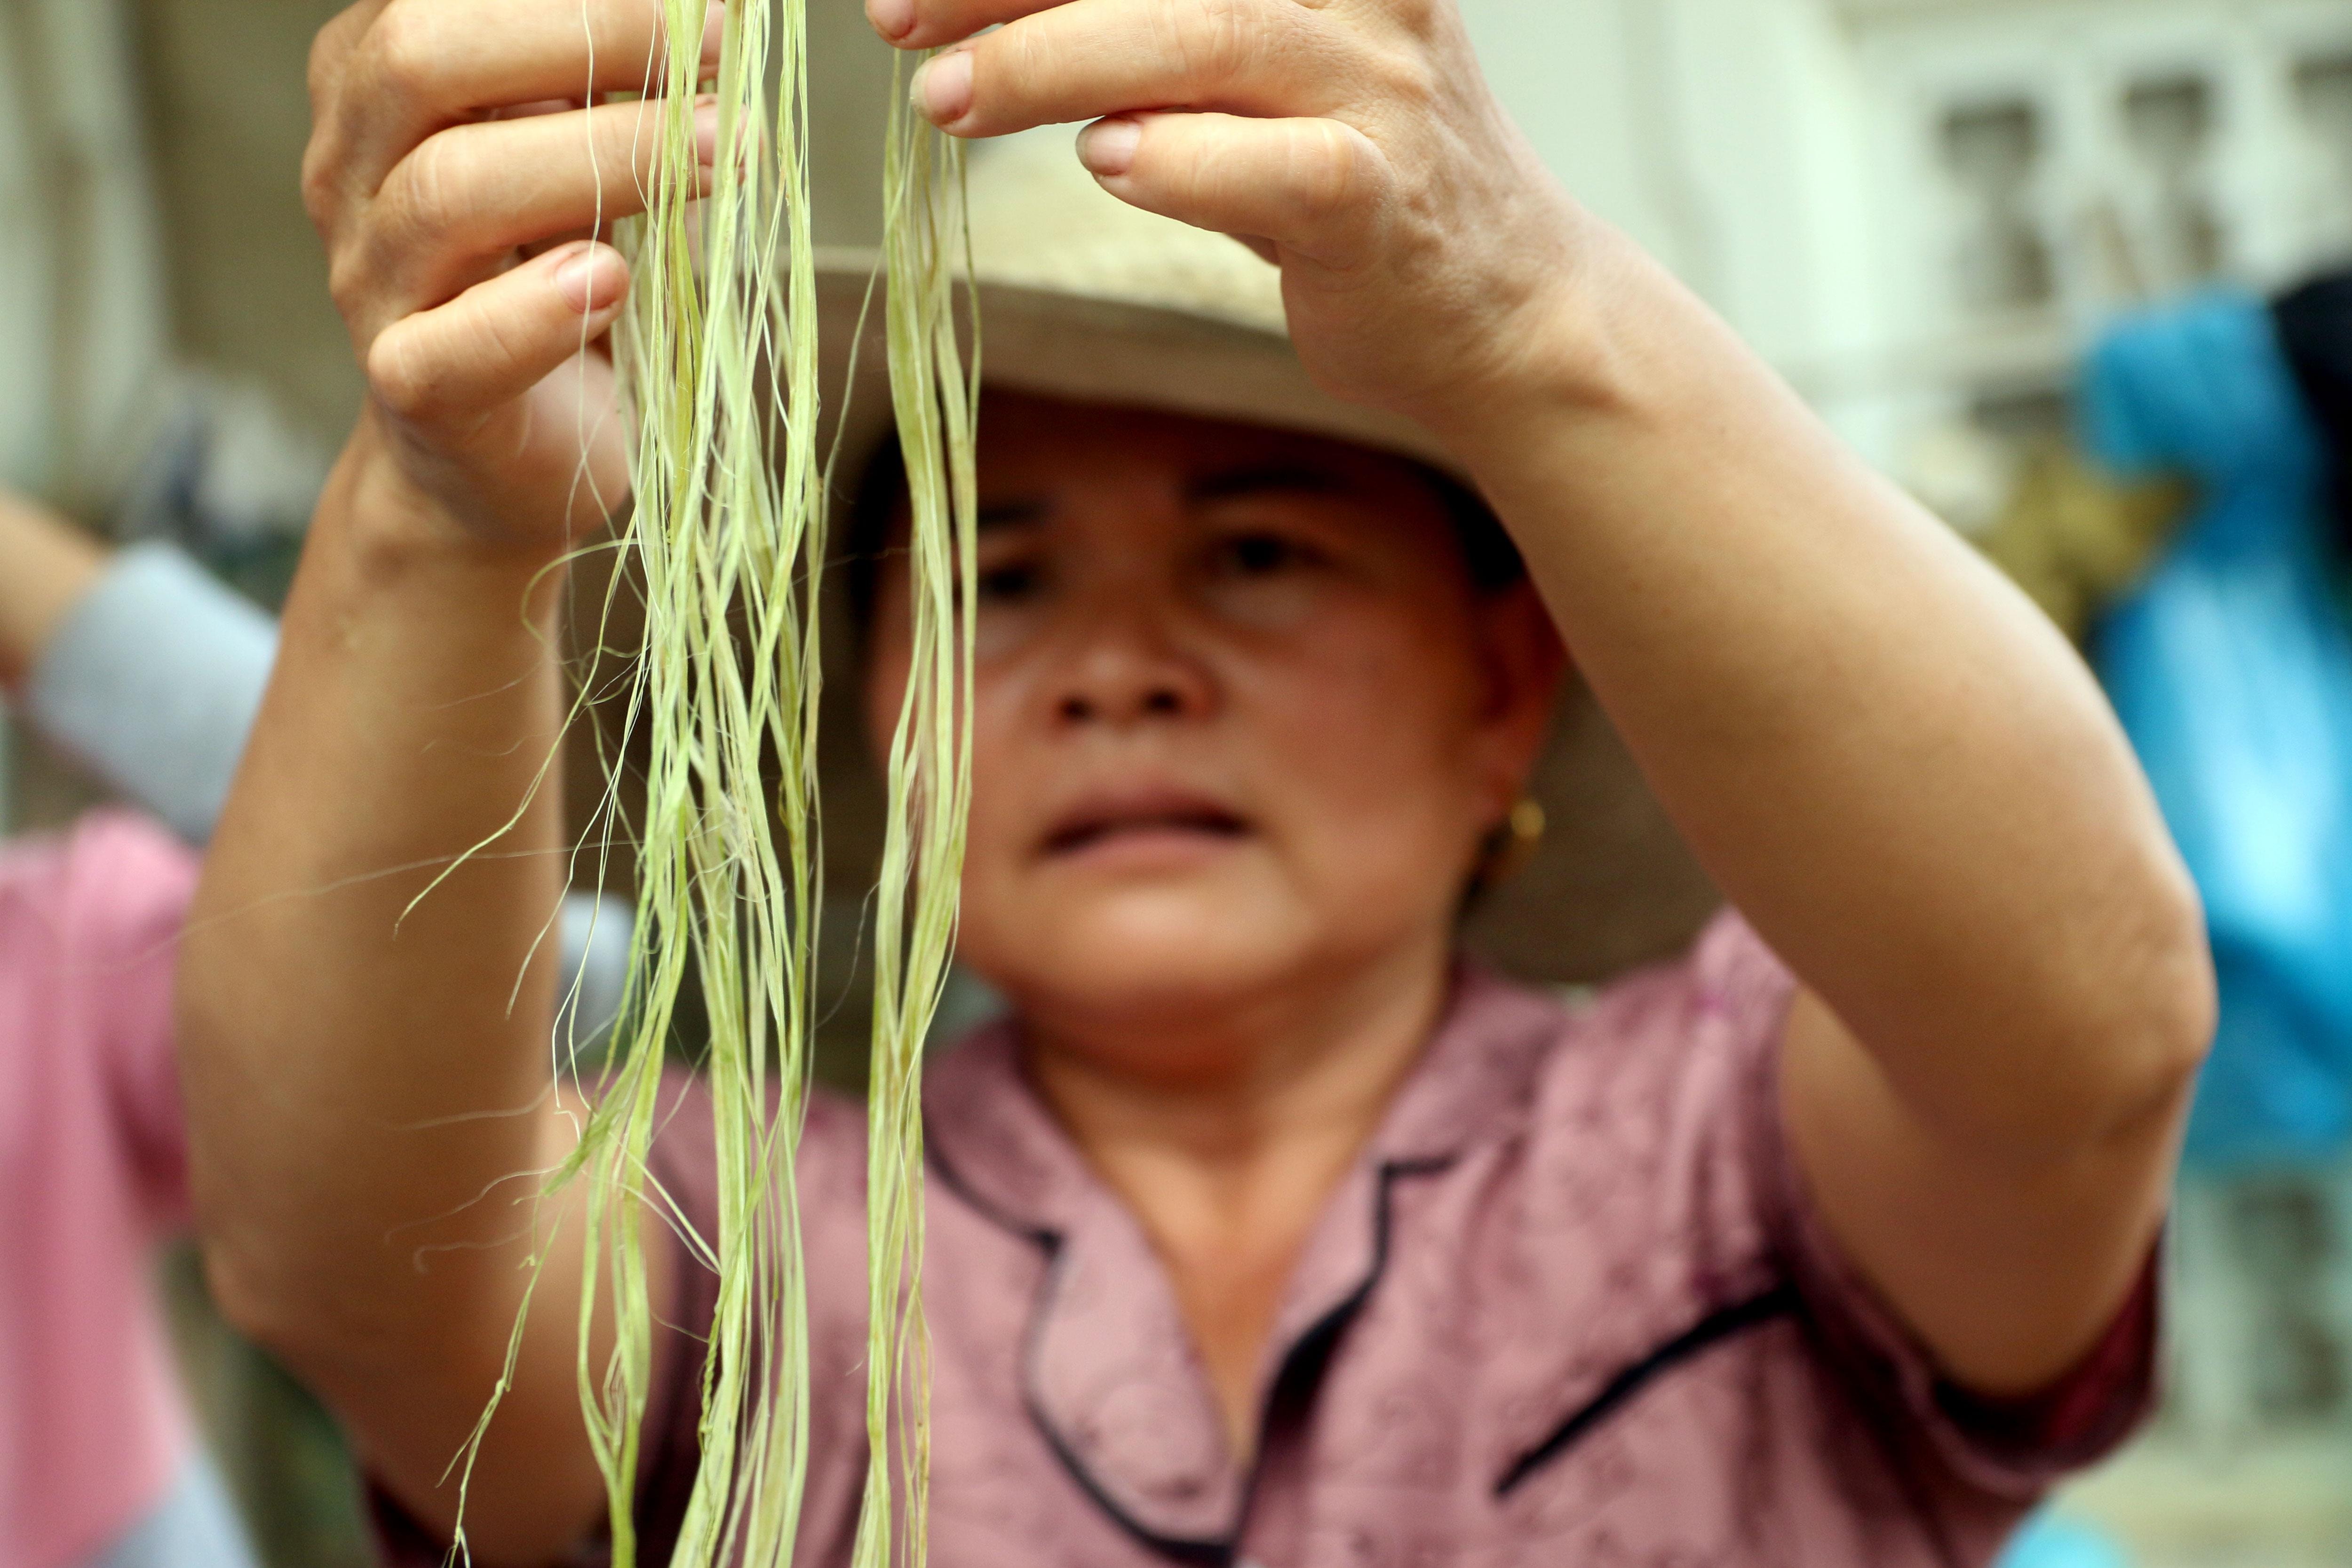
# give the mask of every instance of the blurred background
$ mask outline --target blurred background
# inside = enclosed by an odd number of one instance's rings
[[[2343,567],[2347,487],[2331,490],[2351,379],[2352,310],[2327,275],[2352,261],[2352,0],[1462,0],[1495,84],[1570,189],[1647,245],[1719,309],[1858,448],[2007,569],[2084,646],[2116,696],[2216,912],[2225,1020],[2170,1242],[2169,1390],[2160,1419],[2128,1452],[2066,1489],[2016,1560],[2041,1568],[2352,1565],[2352,707]],[[318,483],[358,404],[360,384],[295,184],[307,124],[303,60],[332,0],[0,0],[0,479],[114,539],[170,537],[265,606],[281,595]],[[1570,700],[1544,776],[1555,831],[1538,862],[1488,900],[1473,934],[1508,967],[1562,984],[1590,983],[1679,944],[1713,899],[1588,701]],[[323,1415],[211,1319],[184,1254],[163,1268],[189,1380],[264,1558],[306,1568],[365,1561],[347,1466]],[[820,241],[877,238],[881,134],[891,64],[853,0],[810,0]],[[0,805],[11,832],[59,824],[94,797],[81,769],[11,728]],[[834,979],[854,998],[854,959]]]

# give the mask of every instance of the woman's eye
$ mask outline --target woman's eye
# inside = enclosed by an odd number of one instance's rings
[[[1225,571],[1239,576],[1264,576],[1308,563],[1312,552],[1293,540],[1274,533],[1252,533],[1234,536],[1223,542],[1219,549],[1219,565]]]
[[[1042,585],[1044,574],[1034,563],[1021,561],[983,567],[976,573],[976,599],[981,605],[1019,604],[1034,596]]]

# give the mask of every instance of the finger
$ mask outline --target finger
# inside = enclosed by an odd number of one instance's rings
[[[517,120],[474,122],[437,132],[392,171],[366,214],[350,249],[338,258],[332,286],[349,313],[394,319],[444,301],[492,273],[514,249],[583,231],[593,236],[613,222],[644,211],[669,144],[662,122],[670,100],[646,100]],[[691,110],[698,196],[706,193],[718,132],[717,100],[705,99]]]
[[[529,391],[605,331],[620,310],[627,288],[627,264],[612,247],[591,243],[548,254],[476,285],[447,304],[402,320],[377,335],[365,358],[371,394],[386,413],[414,427],[457,437],[469,432],[497,410]]]
[[[1343,268],[1364,254],[1393,197],[1394,177],[1387,158],[1362,132],[1330,119],[1262,120],[1208,113],[1156,113],[1117,117],[1090,126],[1079,137],[1078,155],[1106,190],[1144,210],[1301,255],[1324,266]]]
[[[902,48],[931,47],[959,41],[988,26],[1009,22],[1058,4],[1063,0],[866,0],[866,8],[869,23],[883,38]]]
[[[1290,0],[1069,0],[950,49],[926,62],[911,85],[915,104],[933,123],[959,136],[994,136],[1042,124],[1085,121],[1137,110],[1180,108],[1271,116],[1327,113],[1338,106],[1355,68],[1347,35],[1323,13]]]
[[[336,101],[344,177],[371,193],[414,147],[436,131],[518,103],[614,91],[660,93],[668,88],[661,0],[523,0],[490,7],[476,0],[389,0],[352,51]],[[712,0],[701,14],[703,33],[692,77],[698,81],[716,67],[725,16],[724,5]]]

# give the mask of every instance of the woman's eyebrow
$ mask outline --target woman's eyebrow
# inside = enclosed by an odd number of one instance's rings
[[[1192,479],[1186,487],[1186,499],[1196,505],[1266,493],[1329,494],[1346,488],[1339,476],[1313,464],[1295,462],[1273,462],[1249,465],[1216,471]]]

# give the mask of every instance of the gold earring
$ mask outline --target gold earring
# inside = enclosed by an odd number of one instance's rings
[[[1545,836],[1549,819],[1541,804],[1532,796],[1522,796],[1515,803],[1505,820],[1488,838],[1491,846],[1477,882],[1480,889],[1490,889],[1523,871],[1533,859]]]

